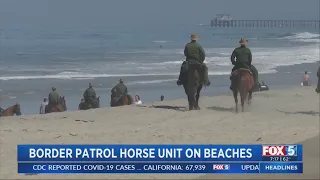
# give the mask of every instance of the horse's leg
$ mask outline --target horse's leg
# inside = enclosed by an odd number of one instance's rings
[[[241,86],[240,88],[240,92],[241,102],[242,112],[244,112],[244,103],[247,98],[247,95],[248,93],[244,86]]]
[[[189,93],[189,86],[187,84],[183,84],[183,87],[185,92],[187,96],[189,108],[190,111],[192,108],[191,103],[191,99]]]
[[[244,104],[246,97],[245,99],[245,94],[246,93],[242,94],[241,98],[241,102],[242,112],[244,112]]]
[[[252,97],[252,91],[249,91],[248,100],[248,105],[252,104],[251,103]]]
[[[199,103],[199,101],[200,93],[202,89],[202,85],[201,85],[197,88],[196,101],[196,109],[199,110],[200,110]]]
[[[188,100],[189,110],[193,110],[192,100],[192,96],[190,92],[188,92],[188,93],[187,97],[188,95]]]
[[[236,113],[238,113],[238,98],[237,97],[238,93],[238,89],[233,85],[232,84],[233,88],[233,94],[236,107]]]
[[[237,78],[233,77],[229,78],[231,79],[231,83],[232,89],[233,94],[236,107],[236,113],[238,113],[238,96],[237,98],[238,94],[238,83],[234,81],[237,81]]]

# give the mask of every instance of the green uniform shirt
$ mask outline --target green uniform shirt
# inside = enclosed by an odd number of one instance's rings
[[[83,95],[84,99],[86,100],[90,99],[95,100],[96,98],[96,93],[94,89],[90,87],[88,88],[87,88]]]
[[[48,96],[49,103],[58,103],[59,101],[59,94],[55,91],[49,93],[49,98]]]
[[[244,46],[242,46],[235,49],[232,54],[231,59],[232,64],[241,67],[246,68],[250,68],[252,60],[252,54],[250,49]]]
[[[129,92],[127,92],[127,87],[122,83],[117,84],[114,88],[113,87],[111,91],[114,92],[116,92],[117,97],[118,96],[125,95]]]
[[[184,50],[184,54],[186,57],[186,62],[187,60],[189,64],[202,64],[205,59],[205,53],[203,49],[200,44],[195,41],[192,41],[186,45]]]

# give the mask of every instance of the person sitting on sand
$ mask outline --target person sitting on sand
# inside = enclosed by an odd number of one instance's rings
[[[90,82],[89,85],[89,86],[85,91],[83,95],[84,100],[86,103],[89,109],[90,108],[97,108],[97,104],[96,100],[97,100],[95,89],[94,91],[93,86]]]
[[[112,91],[112,98],[116,98],[120,99],[119,98],[128,94],[128,92],[127,88],[122,79],[120,79],[118,84],[112,88],[111,93]]]
[[[263,80],[262,83],[260,86],[260,91],[265,91],[269,90],[269,88],[264,82]]]
[[[305,86],[311,86],[310,76],[309,75],[307,71],[306,70],[303,76],[302,85]]]
[[[139,96],[140,95],[136,95],[135,97],[135,101],[134,104],[142,104],[142,102]]]
[[[45,114],[45,108],[48,104],[47,98],[44,98],[43,102],[41,102],[40,109],[39,115],[40,114]]]
[[[160,100],[163,101],[164,100],[164,96],[162,94]]]
[[[48,104],[51,108],[52,107],[56,106],[59,102],[59,98],[60,98],[59,94],[56,92],[56,88],[54,87],[52,87],[52,92],[49,93],[48,98],[49,101]]]

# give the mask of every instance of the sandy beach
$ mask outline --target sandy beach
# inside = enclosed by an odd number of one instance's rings
[[[293,89],[276,90],[254,93],[252,105],[246,108],[246,112],[235,114],[233,97],[229,94],[211,97],[200,97],[201,111],[186,111],[187,99],[179,99],[171,101],[156,102],[150,105],[136,106],[127,106],[116,108],[104,108],[93,110],[60,113],[3,118],[0,119],[0,177],[4,179],[84,179],[92,178],[97,179],[174,179],[216,179],[227,178],[231,179],[276,178],[319,179],[319,95],[315,94],[314,87],[302,87]],[[159,175],[155,174],[145,175],[37,175],[29,175],[17,174],[17,144],[38,144],[164,144],[229,144],[298,143],[304,144],[305,174],[291,176],[265,175],[189,175]]]

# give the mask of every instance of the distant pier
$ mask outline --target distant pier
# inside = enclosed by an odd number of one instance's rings
[[[211,21],[211,27],[230,27],[249,28],[320,28],[320,21],[318,20],[224,20],[214,19],[212,20]]]

